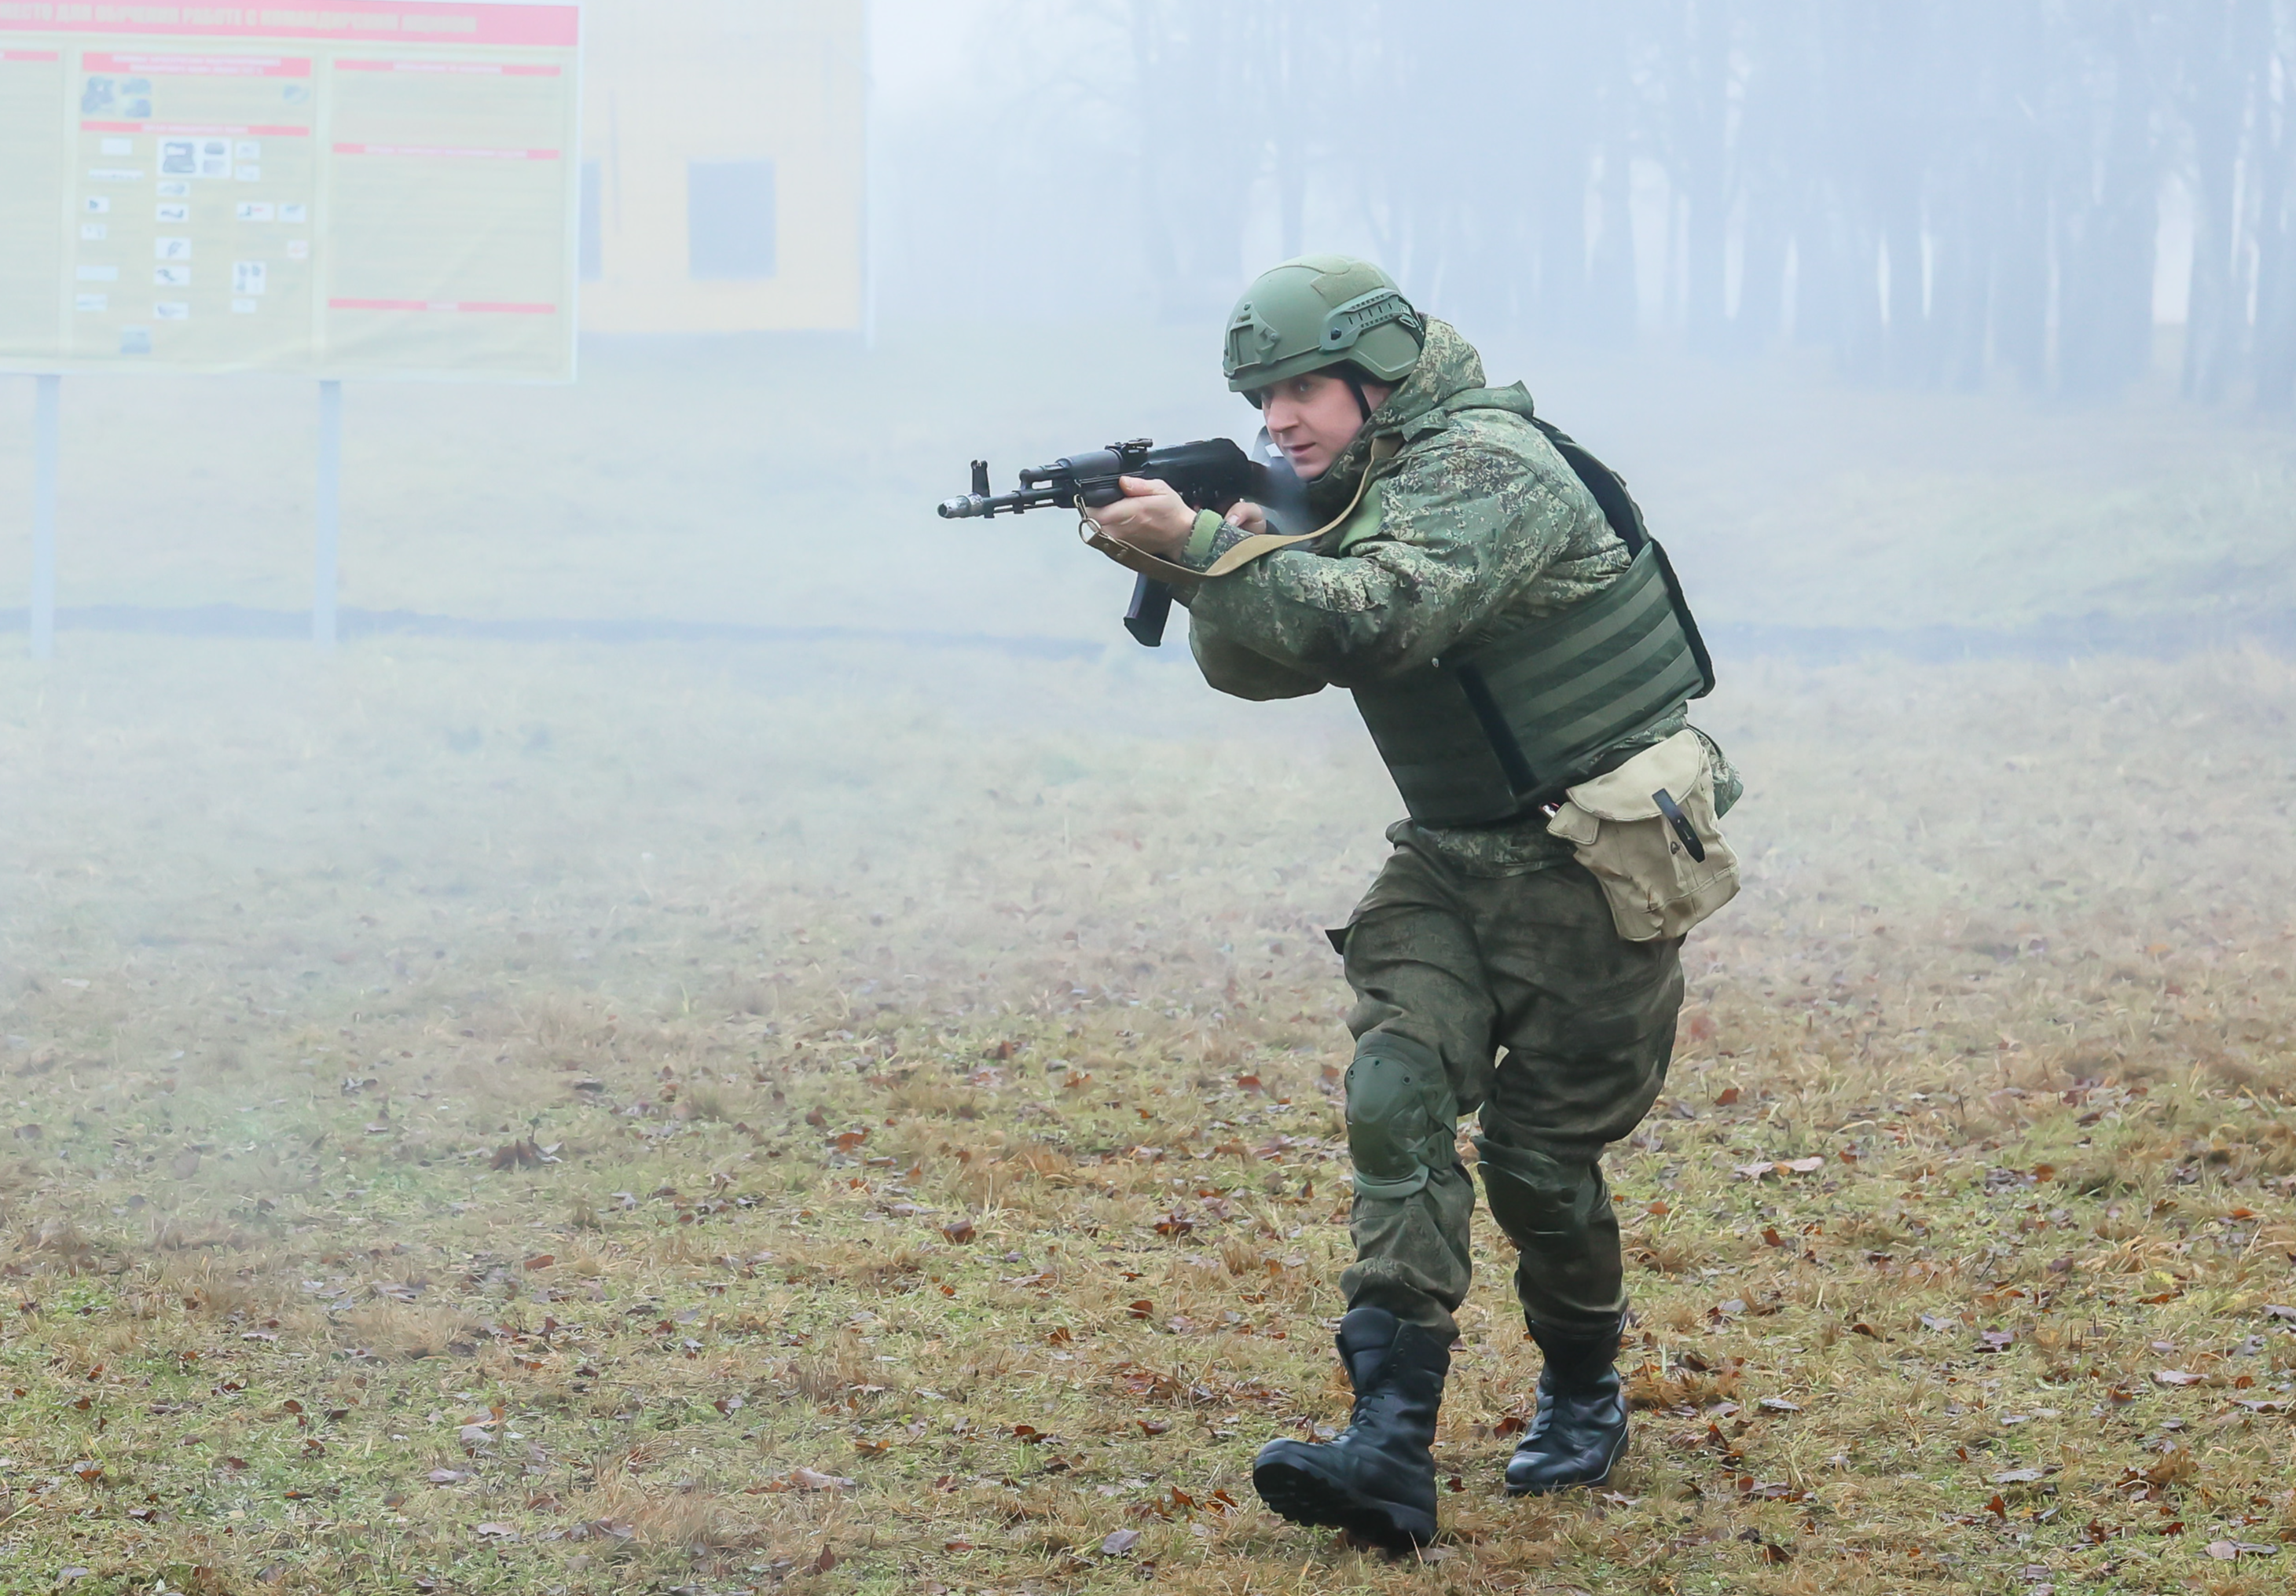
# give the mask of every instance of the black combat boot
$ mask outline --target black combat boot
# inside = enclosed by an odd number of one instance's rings
[[[1542,1494],[1570,1487],[1603,1484],[1628,1445],[1628,1412],[1615,1363],[1624,1322],[1597,1332],[1567,1332],[1532,1322],[1528,1327],[1546,1361],[1537,1388],[1537,1412],[1527,1434],[1515,1449],[1505,1471],[1505,1491],[1511,1495]]]
[[[1431,1332],[1377,1306],[1355,1307],[1341,1320],[1336,1345],[1356,1393],[1349,1425],[1330,1444],[1308,1444],[1286,1438],[1271,1441],[1259,1451],[1252,1469],[1255,1488],[1270,1509],[1294,1523],[1337,1527],[1360,1541],[1401,1554],[1433,1543],[1437,1526],[1437,1486],[1431,1448],[1450,1355]]]

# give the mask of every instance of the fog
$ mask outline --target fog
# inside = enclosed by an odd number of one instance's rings
[[[1702,615],[1799,647],[1800,630],[1956,628],[1980,651],[2108,617],[2107,637],[2136,640],[2152,619],[2181,648],[2201,623],[2284,635],[2289,610],[2279,414],[2291,362],[2277,7],[1989,6],[1542,5],[901,4],[870,10],[865,292],[854,332],[589,338],[571,389],[352,388],[344,603],[489,620],[626,618],[1104,641],[1111,573],[1070,549],[1050,519],[946,527],[928,513],[986,455],[997,475],[1119,436],[1250,438],[1258,417],[1218,381],[1221,319],[1253,272],[1308,248],[1365,253],[1626,476],[1695,583]],[[304,606],[314,420],[299,384],[75,383],[66,408],[65,607]],[[14,569],[22,569],[29,436],[4,456]]]
[[[1221,379],[1224,317],[1252,275],[1304,250],[1370,256],[1629,483],[1706,628],[1721,684],[1693,714],[1743,769],[1744,894],[1686,947],[1691,993],[1668,1102],[1614,1164],[1645,1323],[1651,1440],[1609,1503],[1514,1516],[1480,1477],[1529,1378],[1489,1233],[1454,1410],[1461,1588],[1597,1588],[1657,1557],[1756,1589],[2048,1589],[2045,1577],[2182,1581],[2296,1535],[2284,1470],[2290,1248],[2296,671],[2296,3],[1800,0],[872,0],[858,312],[804,331],[585,334],[572,384],[347,383],[338,646],[310,643],[316,385],[273,376],[65,378],[55,657],[29,657],[32,380],[0,376],[0,1267],[26,1299],[0,1338],[14,1409],[0,1463],[0,1584],[98,1590],[441,1589],[1093,1588],[1145,1561],[1189,1589],[1423,1587],[1259,1516],[1246,1470],[1262,1435],[1332,1420],[1324,1328],[1339,1312],[1345,986],[1324,938],[1370,880],[1401,806],[1343,693],[1259,706],[1213,694],[1174,634],[1151,651],[1119,627],[1132,577],[1078,544],[1070,514],[942,521],[978,457],[1006,490],[1020,469],[1123,438],[1252,439],[1259,417]],[[2220,1449],[2171,1537],[2150,1533],[2188,1477],[2161,1477],[2189,1422]],[[2085,1505],[2052,1510],[1980,1478],[2031,1461]],[[798,7],[726,4],[725,38],[776,40]],[[1924,1349],[2008,1325],[2023,1363]]]

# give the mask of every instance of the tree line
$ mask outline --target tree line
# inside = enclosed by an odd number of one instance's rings
[[[1023,0],[1013,47],[1037,123],[1022,135],[1058,140],[1058,159],[1118,170],[1140,278],[1167,311],[1195,320],[1248,277],[1247,241],[1270,238],[1288,255],[1339,233],[1363,239],[1413,287],[1480,325],[1598,345],[1627,345],[1653,319],[1717,356],[1759,352],[1788,340],[1826,348],[1846,374],[1910,385],[1973,389],[2002,373],[2052,395],[2106,397],[2150,369],[2157,297],[2183,284],[2183,390],[2198,400],[2296,402],[2296,134],[2291,113],[2296,0]],[[2175,189],[2190,212],[2191,267],[2163,256],[2163,195]]]

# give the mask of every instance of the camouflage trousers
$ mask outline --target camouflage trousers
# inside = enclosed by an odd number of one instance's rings
[[[1684,989],[1677,940],[1630,944],[1618,935],[1598,884],[1573,861],[1507,875],[1469,874],[1419,839],[1407,822],[1389,833],[1398,846],[1342,934],[1345,972],[1357,997],[1348,1025],[1357,1039],[1357,1065],[1349,1074],[1350,1136],[1358,1174],[1350,1224],[1358,1260],[1341,1278],[1349,1305],[1377,1305],[1449,1338],[1471,1281],[1470,1227],[1474,1186],[1456,1149],[1456,1116],[1478,1114],[1477,1152],[1493,1217],[1520,1251],[1514,1284],[1527,1318],[1567,1330],[1613,1324],[1626,1305],[1619,1230],[1599,1161],[1605,1146],[1629,1134],[1654,1102],[1665,1078]],[[1405,1195],[1391,1194],[1410,1183],[1365,1179],[1381,1141],[1357,1125],[1357,1072],[1377,1058],[1440,1063],[1421,1070],[1431,1095],[1417,1124],[1424,1183]]]

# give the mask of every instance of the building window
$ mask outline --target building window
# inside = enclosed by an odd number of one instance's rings
[[[579,271],[582,281],[595,282],[603,278],[603,169],[599,160],[584,161],[581,171],[579,252]]]
[[[773,277],[776,269],[775,191],[775,167],[771,161],[690,161],[688,177],[690,274],[697,280],[752,281]]]

